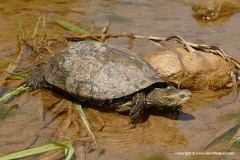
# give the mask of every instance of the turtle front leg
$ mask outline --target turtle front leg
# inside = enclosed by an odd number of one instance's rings
[[[133,124],[137,123],[140,119],[143,112],[145,108],[146,101],[145,100],[145,94],[143,92],[139,92],[137,93],[133,96],[132,101],[131,100],[133,106],[132,107],[130,110],[130,113],[129,114],[131,119],[131,123]]]

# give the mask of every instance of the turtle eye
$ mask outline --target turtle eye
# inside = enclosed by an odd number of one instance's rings
[[[181,94],[178,96],[182,99],[185,98],[185,94]]]

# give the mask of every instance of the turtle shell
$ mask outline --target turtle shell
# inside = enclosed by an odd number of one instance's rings
[[[44,77],[47,82],[56,87],[66,91],[70,94],[78,98],[89,98],[101,100],[109,100],[126,96],[143,89],[157,82],[165,82],[141,57],[127,50],[114,47],[114,46],[104,43],[88,41],[81,41],[83,42],[78,42],[71,45],[59,53],[52,59],[50,61],[44,72]]]

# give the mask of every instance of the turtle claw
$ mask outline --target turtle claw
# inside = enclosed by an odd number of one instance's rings
[[[137,124],[135,123],[139,122],[140,118],[139,112],[137,112],[133,114],[130,114],[131,122],[133,124]]]

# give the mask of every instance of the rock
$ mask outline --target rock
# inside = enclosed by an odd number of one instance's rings
[[[218,19],[219,18],[224,17],[228,17],[232,15],[236,12],[237,9],[240,9],[240,3],[236,1],[232,0],[203,0],[198,3],[194,3],[192,6],[192,10],[193,9],[195,13],[193,15],[198,18],[205,20],[213,21]]]
[[[190,90],[203,90],[208,88],[214,90],[223,88],[227,88],[231,82],[231,78],[229,74],[230,72],[230,66],[228,62],[221,57],[217,55],[211,53],[207,53],[202,51],[197,51],[196,53],[190,52],[183,48],[176,48],[176,52],[168,50],[154,54],[148,55],[144,58],[162,78],[174,85],[178,85],[180,83],[180,88],[186,88]]]

